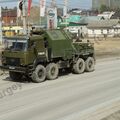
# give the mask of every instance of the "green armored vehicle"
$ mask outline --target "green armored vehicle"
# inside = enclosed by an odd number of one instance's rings
[[[5,48],[3,52],[2,53],[2,64],[0,67],[1,69],[8,70],[10,75],[11,79],[18,80],[19,80],[24,76],[31,78],[33,81],[38,83],[41,82],[45,81],[46,79],[51,80],[55,79],[58,77],[60,69],[64,69],[69,68],[73,72],[77,74],[81,74],[85,71],[89,72],[94,71],[95,61],[93,44],[89,42],[83,43],[85,42],[73,42],[73,39],[70,33],[62,30],[42,30],[40,31],[34,31],[28,36],[17,36],[13,37],[5,38],[4,43],[5,41]]]

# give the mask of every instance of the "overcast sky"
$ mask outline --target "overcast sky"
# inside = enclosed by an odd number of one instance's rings
[[[90,9],[92,5],[90,4],[92,4],[91,1],[92,0],[68,0],[68,4],[69,8],[75,8],[86,9]],[[0,3],[0,7],[1,6],[6,7],[4,6],[12,7],[17,5],[16,2],[6,2],[4,1],[17,1],[15,0],[0,0],[0,2],[3,1],[5,2],[6,3]],[[61,4],[63,4],[63,1],[65,0],[56,0],[57,3],[59,7],[63,7],[62,6]],[[47,0],[47,4],[51,4],[49,2],[52,0]],[[35,3],[40,1],[38,0],[33,0],[34,3],[35,1]]]

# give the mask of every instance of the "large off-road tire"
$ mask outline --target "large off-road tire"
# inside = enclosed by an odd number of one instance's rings
[[[75,64],[73,66],[73,72],[76,74],[80,74],[84,72],[85,70],[85,63],[83,59],[81,58],[79,58]]]
[[[21,73],[9,71],[9,75],[12,80],[17,80],[17,81],[22,79],[23,75]]]
[[[44,81],[45,81],[46,75],[46,68],[42,65],[38,65],[35,70],[32,74],[32,81],[36,83],[40,83]]]
[[[47,74],[47,79],[49,80],[53,80],[57,78],[59,73],[59,69],[57,64],[53,63],[49,63],[51,64],[48,64],[46,68]]]
[[[90,72],[94,71],[95,67],[95,61],[93,57],[88,57],[86,61],[85,62],[85,66],[86,66],[85,70],[88,72]]]

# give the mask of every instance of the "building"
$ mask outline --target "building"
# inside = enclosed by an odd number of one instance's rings
[[[99,9],[101,5],[107,5],[105,6],[112,8],[110,9],[120,8],[120,0],[92,0],[92,8],[95,9]]]
[[[95,9],[99,9],[101,5],[107,5],[108,6],[109,5],[108,1],[110,0],[92,0],[92,8]]]
[[[101,17],[101,19],[110,19],[114,16],[115,12],[111,11],[113,12],[103,12],[102,14],[98,14],[99,17]]]
[[[111,19],[109,20],[105,20],[93,21],[89,23],[87,27],[88,29],[88,37],[92,37],[96,38],[99,37],[97,38],[102,37],[118,37],[119,36],[120,38],[120,26],[119,19],[112,19],[114,20]]]
[[[62,23],[61,21],[58,25],[58,27],[62,27],[68,30],[72,33],[77,36],[79,31],[81,33],[82,33],[84,37],[91,37],[95,38],[106,37],[104,38],[109,37],[120,37],[120,20],[118,19],[101,19],[101,17],[99,16],[83,16],[71,15],[73,16],[69,16],[67,20],[64,21],[64,18]]]
[[[63,19],[63,21],[62,22],[58,22],[58,27],[63,28],[68,30],[75,35],[79,34],[78,33],[78,31],[79,31],[85,35],[87,34],[87,29],[86,25],[87,27],[87,22],[84,17],[82,17],[78,15],[72,15],[67,18]]]
[[[2,12],[2,22],[3,26],[5,26],[16,25],[17,19],[17,10],[15,9],[3,9]]]
[[[120,8],[120,0],[110,0],[110,7],[114,9],[116,8]]]

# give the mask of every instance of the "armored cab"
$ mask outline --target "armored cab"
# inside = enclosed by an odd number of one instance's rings
[[[94,50],[94,45],[89,42],[73,42],[73,38],[74,39],[70,33],[66,31],[60,30],[35,30],[28,36],[16,36],[7,38],[6,37],[4,41],[5,43],[5,48],[3,52],[2,53],[2,66],[0,66],[1,69],[5,69],[9,71],[10,77],[15,80],[20,79],[24,76],[31,78],[34,82],[42,82],[46,80],[46,79],[50,80],[55,79],[58,77],[60,69],[64,69],[69,68],[73,72],[77,74],[80,74],[86,71],[90,72],[94,70],[95,63]]]

